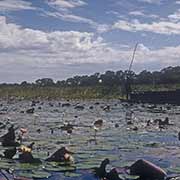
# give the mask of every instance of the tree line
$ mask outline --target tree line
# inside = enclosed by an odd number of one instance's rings
[[[146,85],[167,84],[179,84],[180,82],[180,66],[172,67],[171,66],[158,71],[154,71],[152,72],[145,70],[139,73],[135,73],[134,71],[129,71],[125,70],[125,71],[120,70],[115,72],[113,71],[107,71],[103,74],[97,73],[91,75],[75,76],[71,78],[69,78],[65,80],[59,80],[55,82],[53,79],[49,78],[44,78],[38,79],[34,82],[33,83],[29,83],[25,81],[19,84],[11,84],[12,85],[15,85],[24,87],[29,86],[50,87],[56,86],[57,87],[85,87],[90,86],[88,87],[99,86],[123,86],[126,81],[127,77],[129,78],[132,84],[139,85]],[[4,84],[6,83],[0,85],[5,85],[10,85],[10,84]]]

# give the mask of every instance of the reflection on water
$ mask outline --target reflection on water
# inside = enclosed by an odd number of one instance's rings
[[[42,159],[43,163],[37,166],[17,163],[17,161],[9,161],[2,159],[0,163],[0,168],[13,170],[14,174],[29,177],[48,177],[48,179],[67,179],[71,180],[82,179],[90,180],[96,179],[93,175],[91,168],[99,166],[102,160],[106,158],[110,159],[112,166],[116,167],[120,167],[131,164],[136,160],[140,158],[144,158],[166,169],[167,172],[173,172],[180,173],[180,169],[177,168],[180,162],[179,157],[180,157],[179,148],[180,144],[178,138],[178,134],[180,126],[180,107],[176,106],[169,107],[169,105],[157,106],[134,104],[129,105],[116,100],[109,101],[99,101],[99,103],[93,101],[69,102],[68,106],[60,105],[68,102],[52,101],[50,102],[46,101],[36,104],[34,114],[27,114],[26,111],[31,105],[31,101],[21,101],[8,104],[4,101],[1,102],[7,110],[2,109],[0,117],[3,123],[8,121],[12,123],[17,127],[22,128],[27,128],[28,132],[23,139],[23,144],[29,144],[35,142],[33,153],[33,157]],[[43,161],[51,154],[62,146],[67,146],[74,154],[75,163],[70,166],[60,166],[54,163],[47,163]],[[166,126],[160,131],[158,124],[152,122],[156,119],[165,119],[165,117],[169,117],[170,122],[175,125]],[[104,121],[102,127],[94,130],[94,122],[101,118]],[[61,128],[63,126],[69,124],[73,125],[71,133]],[[7,130],[2,127],[0,130],[2,136]],[[0,151],[2,155],[5,148],[0,145]],[[108,111],[103,107],[111,107]],[[78,103],[79,107],[85,108],[76,108]],[[151,123],[147,125],[148,119]]]

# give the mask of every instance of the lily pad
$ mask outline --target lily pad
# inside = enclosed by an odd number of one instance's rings
[[[30,172],[19,172],[17,173],[18,177],[31,178],[32,178],[32,173]]]
[[[161,145],[157,142],[151,142],[149,143],[144,145],[144,146],[149,147],[155,147],[153,148],[158,147]]]
[[[125,175],[125,179],[129,179],[134,180],[139,179],[139,176],[133,175]]]
[[[87,162],[83,162],[76,164],[77,169],[80,170],[85,170],[92,169],[99,166],[99,163],[95,162],[91,162],[85,161]]]
[[[12,165],[10,163],[6,162],[0,162],[0,169],[9,169]]]
[[[32,173],[33,173],[32,176],[34,178],[48,178],[52,175],[48,172],[42,171],[37,171],[33,170]]]
[[[180,174],[180,167],[176,167],[172,168],[168,168],[167,170],[172,173]]]
[[[38,171],[32,170],[34,171],[23,171],[16,173],[19,174],[17,175],[21,177],[32,178],[36,178],[41,179],[48,178],[52,175],[50,173],[43,171]]]
[[[51,171],[58,172],[60,172],[73,171],[77,168],[73,166],[55,166],[47,165],[42,169],[44,169],[51,172]]]
[[[72,177],[76,178],[82,176],[82,175],[78,173],[67,172],[66,171],[64,175],[67,177],[71,177],[74,178]]]
[[[16,166],[15,165],[13,169],[16,170],[33,170],[39,168],[39,166],[37,165],[32,164],[28,163],[17,163]]]

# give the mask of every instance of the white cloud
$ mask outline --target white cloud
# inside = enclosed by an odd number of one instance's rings
[[[29,2],[22,0],[1,0],[0,3],[0,7],[1,11],[10,11],[25,10],[33,10],[36,8],[32,6],[31,2],[27,1]]]
[[[135,16],[139,16],[147,18],[151,18],[155,19],[159,18],[159,16],[154,14],[146,14],[142,11],[132,11],[128,13],[130,14],[128,15]]]
[[[86,23],[91,25],[92,26],[96,26],[96,23],[90,19],[79,16],[69,13],[53,12],[47,11],[46,13],[44,10],[43,14],[44,12],[44,15],[49,16],[60,19],[65,21],[74,22]]]
[[[0,17],[0,67],[10,73],[11,69],[15,75],[15,73],[19,74],[17,78],[24,78],[23,74],[27,73],[29,78],[31,73],[33,78],[44,75],[48,76],[55,73],[55,75],[52,75],[58,77],[59,71],[63,71],[62,67],[71,68],[71,71],[66,74],[66,77],[73,74],[72,66],[79,67],[78,71],[86,72],[89,68],[90,63],[95,69],[91,68],[91,72],[98,71],[101,67],[106,65],[106,70],[109,65],[114,63],[119,66],[114,67],[119,70],[123,67],[127,68],[127,64],[129,64],[132,54],[133,49],[128,48],[122,48],[116,49],[111,47],[106,43],[104,41],[102,37],[97,37],[92,33],[72,31],[59,31],[47,32],[21,27],[15,24],[7,22],[5,17]],[[153,50],[150,49],[143,44],[139,44],[135,58],[134,64],[138,66],[146,66],[150,64],[160,64],[163,66],[180,64],[179,60],[180,54],[180,46],[174,47],[169,47]],[[61,74],[64,79],[63,72]],[[51,69],[48,72],[47,68]],[[38,71],[34,72],[36,68]]]
[[[15,24],[9,23],[7,25],[6,18],[2,16],[0,16],[0,47],[3,48],[24,48],[29,47],[27,48],[38,46],[47,42],[47,40],[45,35],[46,34],[40,31],[36,31],[29,29],[21,29],[21,27]]]
[[[87,4],[83,1],[79,0],[48,0],[47,3],[51,6],[57,7],[60,8],[65,8],[69,9],[78,7],[86,5]]]
[[[98,33],[102,33],[110,31],[112,28],[110,25],[104,24],[94,24],[94,26],[97,30]]]
[[[121,20],[117,22],[113,25],[114,30],[115,29],[119,29],[132,32],[142,31],[155,33],[162,34],[170,35],[173,34],[180,34],[180,23],[171,22],[167,21],[154,22],[150,23],[141,23],[137,20],[135,20],[131,22],[123,20]]]
[[[150,49],[143,44],[141,43],[139,44],[138,45],[138,50],[139,50],[145,53],[150,53]]]
[[[91,19],[73,14],[68,10],[64,10],[66,11],[59,9],[56,10],[58,11],[52,11],[54,12],[48,11],[44,11],[44,10],[42,11],[45,16],[57,18],[62,20],[70,22],[83,23],[90,25],[90,27],[94,29],[99,33],[103,33],[108,31],[111,30],[111,26],[106,24],[100,24],[96,22]],[[72,8],[74,8],[73,6]]]
[[[168,18],[173,22],[179,22],[180,20],[180,8],[178,11],[174,13],[169,15]]]
[[[118,16],[119,14],[120,16],[119,12],[111,10],[112,11],[107,11],[106,14],[110,14]]]
[[[128,13],[130,14],[129,15],[142,16],[146,15],[141,11],[132,11]]]
[[[53,11],[49,11],[41,10],[43,14],[43,15],[60,19],[64,21],[72,22],[83,23],[89,24],[92,28],[97,29],[99,25],[94,21],[88,18],[77,15],[76,16],[73,12],[72,14],[72,9],[78,8],[78,7],[87,5],[88,4],[81,0],[68,0],[70,1],[64,0],[47,0],[46,2],[50,7],[54,9]],[[102,27],[101,27],[98,29],[102,29]]]
[[[86,58],[88,58],[92,53],[92,62],[93,60],[93,55],[95,55],[97,50],[100,54],[108,50],[100,37],[96,38],[93,33],[82,32],[68,31],[56,31],[48,33],[42,31],[25,28],[23,28],[14,24],[7,23],[5,17],[0,17],[0,27],[1,25],[0,34],[0,48],[3,52],[7,50],[16,56],[21,56],[19,55],[26,56],[25,61],[31,58],[32,62],[38,60],[37,62],[43,62],[45,61],[49,63],[56,62],[65,63],[86,62]]]
[[[139,0],[137,1],[144,2],[152,4],[159,4],[163,2],[165,0]]]
[[[45,1],[49,7],[53,8],[53,11],[45,11],[45,14],[48,15],[53,16],[57,18],[61,18],[66,16],[70,16],[67,18],[65,19],[71,19],[71,15],[72,16],[72,20],[76,18],[73,17],[75,16],[80,19],[82,17],[74,15],[71,11],[76,8],[87,5],[84,1],[80,0],[47,0]]]
[[[180,1],[178,0],[174,3],[179,4],[180,4]]]

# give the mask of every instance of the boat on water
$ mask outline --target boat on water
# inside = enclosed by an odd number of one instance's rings
[[[178,90],[162,91],[151,91],[135,92],[131,92],[130,95],[130,99],[129,97],[130,102],[145,103],[162,104],[171,104],[180,105],[180,89],[176,89]]]
[[[126,102],[139,103],[144,103],[161,104],[169,104],[180,105],[180,89],[172,90],[154,91],[132,91],[132,83],[131,70],[138,44],[137,42],[136,44],[133,53],[131,62],[126,74],[125,73],[124,91],[125,89]],[[122,101],[124,101],[123,99]]]

